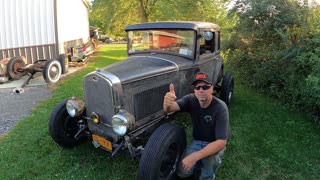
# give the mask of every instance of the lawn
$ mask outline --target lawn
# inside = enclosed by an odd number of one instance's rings
[[[217,179],[320,179],[320,130],[315,127],[312,121],[302,114],[286,109],[274,100],[249,89],[236,79],[235,94],[234,101],[230,109],[230,119],[232,131],[232,138],[229,142],[223,163],[218,172]],[[48,119],[53,108],[61,101],[72,96],[78,96],[83,97],[82,90],[82,80],[83,76],[99,67],[103,67],[126,58],[125,45],[108,45],[101,47],[99,52],[95,55],[81,72],[71,75],[60,83],[55,90],[52,97],[38,104],[34,109],[31,115],[20,121],[10,133],[0,138],[0,179],[109,179],[116,180],[135,179],[139,160],[133,160],[123,155],[118,156],[112,159],[109,153],[101,149],[96,149],[89,142],[70,150],[61,148],[54,143],[48,133]],[[177,122],[186,127],[190,138],[190,120],[185,114],[177,115]]]

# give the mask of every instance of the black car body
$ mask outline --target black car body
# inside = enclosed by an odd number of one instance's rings
[[[229,105],[233,95],[233,76],[229,73],[223,74],[223,61],[220,55],[220,28],[217,24],[202,22],[155,22],[131,25],[125,29],[127,33],[128,58],[124,60],[93,72],[85,76],[83,82],[84,100],[74,97],[58,105],[53,112],[49,124],[49,132],[56,143],[64,147],[72,147],[76,145],[86,136],[90,137],[95,147],[100,147],[115,154],[120,150],[128,149],[132,157],[142,154],[141,167],[148,166],[150,162],[143,159],[155,158],[149,149],[157,148],[157,144],[167,144],[167,150],[159,153],[170,154],[171,158],[167,159],[169,166],[161,171],[161,161],[167,161],[162,159],[153,161],[160,161],[159,169],[151,170],[142,167],[138,175],[145,178],[151,174],[150,179],[161,177],[170,177],[174,173],[176,164],[185,146],[185,134],[182,128],[171,124],[160,125],[166,122],[171,116],[163,112],[163,97],[169,90],[169,83],[175,84],[175,91],[178,98],[192,92],[191,83],[195,74],[201,70],[212,75],[215,88],[225,102]],[[146,146],[136,146],[136,141],[145,138],[152,134]],[[157,131],[161,131],[161,135],[168,134],[166,139],[158,139]]]

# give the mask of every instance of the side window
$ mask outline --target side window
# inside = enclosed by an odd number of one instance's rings
[[[213,53],[214,53],[215,49],[215,41],[216,37],[214,36],[216,36],[214,32],[208,31],[203,31],[202,33],[201,31],[200,48],[200,55],[204,54]]]

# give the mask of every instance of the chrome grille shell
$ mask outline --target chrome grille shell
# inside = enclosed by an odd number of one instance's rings
[[[114,133],[111,127],[112,116],[119,112],[119,109],[122,102],[122,89],[120,80],[117,77],[110,73],[105,71],[98,70],[85,76],[83,83],[84,93],[86,105],[86,114],[89,118],[93,112],[97,114],[100,118],[101,122],[100,124],[96,124],[91,121],[88,121],[88,125],[91,132],[99,134],[110,138],[114,141],[117,141],[118,139],[117,135]]]

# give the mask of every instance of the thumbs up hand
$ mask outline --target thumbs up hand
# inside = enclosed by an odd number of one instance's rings
[[[175,92],[173,83],[171,83],[169,87],[169,91],[170,89],[169,93],[172,93],[175,97]]]
[[[177,103],[175,102],[176,100],[176,96],[174,88],[174,85],[171,83],[169,87],[169,93],[168,91],[164,97],[163,108],[163,109],[165,112],[169,112],[177,110],[176,109]]]

